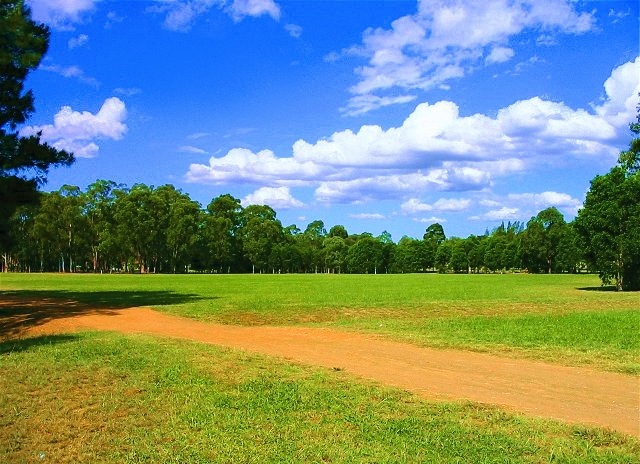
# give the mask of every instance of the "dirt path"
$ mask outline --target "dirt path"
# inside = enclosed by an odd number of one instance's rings
[[[565,367],[538,362],[463,351],[429,349],[362,334],[319,328],[281,327],[244,327],[210,324],[168,315],[145,308],[106,310],[83,310],[69,311],[61,317],[48,317],[35,320],[24,314],[0,320],[7,328],[22,328],[21,334],[56,333],[87,329],[109,330],[127,333],[143,333],[192,340],[276,356],[296,362],[329,368],[338,368],[361,377],[414,392],[425,398],[451,400],[463,399],[502,406],[513,411],[570,422],[603,426],[640,437],[640,378],[582,368]]]

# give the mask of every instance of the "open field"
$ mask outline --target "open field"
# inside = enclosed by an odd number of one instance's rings
[[[116,308],[147,306],[173,314],[205,321],[243,325],[319,325],[371,332],[425,346],[458,348],[552,361],[569,365],[588,365],[594,368],[640,374],[640,296],[636,293],[601,291],[597,277],[592,275],[249,275],[104,275],[9,274],[2,276],[2,289],[19,295],[73,299],[89,305]]]
[[[358,381],[343,372],[304,367],[236,351],[187,342],[147,337],[85,332],[80,334],[51,336],[0,344],[3,376],[0,382],[0,462],[218,462],[223,463],[262,462],[525,462],[626,463],[639,462],[640,445],[637,439],[596,428],[565,425],[509,413],[494,407],[461,402],[429,402],[407,393]]]
[[[640,462],[639,439],[598,428],[531,418],[494,407],[465,402],[433,402],[408,393],[355,378],[346,371],[299,366],[272,358],[220,347],[137,334],[121,335],[99,331],[17,338],[6,309],[0,309],[1,333],[7,340],[0,344],[0,462],[537,462]],[[26,309],[20,323],[39,326],[57,317],[46,311],[46,301],[69,300],[67,317],[88,307],[113,309],[143,306],[204,321],[240,325],[319,326],[381,334],[386,338],[427,346],[463,348],[628,373],[638,372],[640,325],[638,295],[597,291],[598,281],[594,276],[438,276],[434,275],[368,276],[285,275],[281,276],[147,276],[35,275],[0,276],[0,298],[36,298],[45,310]]]

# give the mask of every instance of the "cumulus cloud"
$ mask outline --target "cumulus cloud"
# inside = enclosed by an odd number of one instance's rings
[[[637,95],[640,90],[640,57],[613,70],[604,87],[605,99],[590,109],[572,108],[565,104],[536,97],[516,102],[499,110],[495,115],[478,114],[462,116],[457,105],[449,101],[419,104],[400,125],[385,129],[377,125],[365,125],[356,130],[343,130],[313,142],[297,139],[289,156],[279,157],[269,149],[257,153],[237,147],[224,155],[211,157],[208,164],[192,164],[186,176],[188,181],[213,184],[242,183],[265,185],[270,187],[304,185],[315,187],[314,200],[324,203],[354,203],[385,199],[418,199],[423,193],[477,191],[491,188],[496,178],[533,168],[538,164],[569,156],[584,160],[609,156],[613,160],[618,153],[621,134],[627,134],[627,123],[634,118]],[[514,211],[495,208],[498,213],[513,217]]]
[[[225,156],[219,158],[211,157],[208,165],[196,164],[191,164],[186,177],[187,181],[197,183],[205,183],[222,184],[232,182],[238,182],[272,184],[297,183],[317,179],[321,173],[320,167],[312,162],[302,162],[293,158],[279,158],[270,150],[263,150],[257,153],[241,148],[231,149]]]
[[[27,126],[21,130],[21,134],[26,136],[41,133],[41,139],[58,149],[66,150],[74,153],[78,157],[90,158],[98,155],[99,147],[96,142],[102,139],[120,140],[127,131],[127,127],[123,122],[127,115],[125,104],[119,99],[113,96],[105,101],[98,112],[94,114],[87,111],[79,112],[66,105],[54,116],[54,123],[50,125],[36,126]]]
[[[489,64],[499,63],[504,62],[510,60],[514,55],[515,57],[515,52],[512,48],[499,46],[493,48],[487,57],[485,61]]]
[[[469,199],[460,198],[458,199],[454,198],[444,199],[446,198],[441,198],[432,204],[424,203],[416,198],[411,198],[403,203],[401,206],[401,212],[405,214],[412,214],[426,212],[458,212],[467,210],[471,205],[472,201]]]
[[[98,0],[27,0],[26,2],[32,11],[32,17],[37,21],[42,22],[59,29],[68,29],[72,28],[72,24],[81,22],[85,14],[93,10]]]
[[[368,59],[368,63],[354,70],[360,81],[349,90],[354,94],[346,108],[348,114],[359,114],[377,108],[374,96],[380,97],[379,103],[393,102],[395,96],[387,93],[399,90],[406,98],[407,90],[425,90],[441,86],[448,81],[465,76],[483,62],[487,65],[508,61],[515,56],[514,50],[508,46],[509,40],[525,31],[538,32],[549,40],[556,33],[578,34],[593,30],[594,19],[591,13],[576,11],[574,2],[566,0],[518,0],[478,0],[474,1],[450,0],[419,0],[416,14],[401,17],[392,22],[389,28],[369,28],[363,34],[362,44],[358,47],[358,53]],[[397,103],[405,102],[401,98]]]
[[[275,209],[288,209],[304,207],[304,203],[294,198],[291,193],[288,187],[283,186],[281,187],[261,187],[254,192],[246,196],[241,202],[243,206],[254,205],[268,205]]]
[[[470,217],[471,220],[486,220],[493,221],[512,220],[527,221],[541,211],[550,207],[556,207],[568,218],[575,216],[583,202],[566,193],[551,191],[545,191],[537,193],[528,192],[522,193],[511,193],[503,197],[485,198],[478,201],[478,206],[489,208],[486,212]]]
[[[519,208],[502,207],[498,209],[491,210],[481,215],[472,216],[468,219],[472,220],[477,220],[500,221],[509,221],[521,219],[520,211]]]
[[[540,193],[526,193],[508,194],[507,201],[523,204],[536,211],[536,212],[549,207],[556,207],[573,216],[577,214],[578,210],[582,205],[582,201],[572,197],[568,194],[552,191],[547,191]]]

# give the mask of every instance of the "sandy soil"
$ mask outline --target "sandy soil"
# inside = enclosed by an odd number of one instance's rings
[[[168,315],[146,308],[110,309],[89,308],[73,301],[9,299],[0,300],[0,338],[17,337],[92,329],[149,334],[198,341],[279,357],[294,362],[343,370],[360,377],[407,390],[429,399],[450,400],[465,400],[496,405],[522,413],[574,423],[597,425],[640,437],[640,377],[599,371],[586,368],[567,367],[545,363],[463,351],[423,348],[370,335],[320,328],[282,327],[243,327],[211,324]]]

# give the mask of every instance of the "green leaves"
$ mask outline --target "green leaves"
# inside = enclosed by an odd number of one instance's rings
[[[603,284],[613,283],[618,290],[640,290],[640,173],[631,165],[616,166],[607,174],[593,179],[583,207],[576,219],[577,230],[585,241],[588,261],[599,273]],[[637,148],[640,144],[636,138],[630,145]]]

